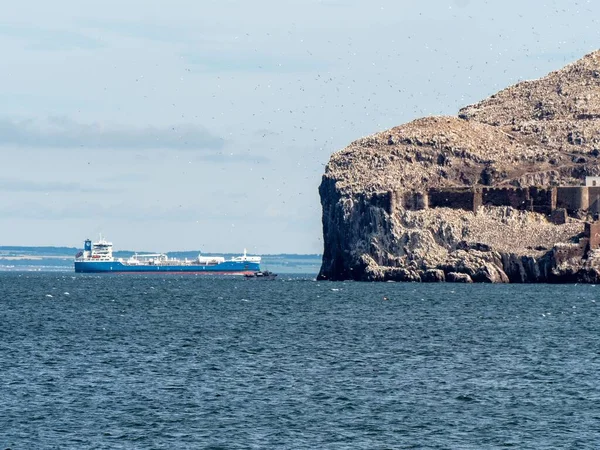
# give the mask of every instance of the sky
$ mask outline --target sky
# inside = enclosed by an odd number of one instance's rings
[[[301,253],[323,252],[319,183],[330,155],[357,139],[424,116],[450,114],[521,80],[537,78],[600,48],[600,2],[559,0],[487,0],[225,0],[105,0],[98,2],[75,0],[21,0],[4,9],[0,21],[0,221],[0,245],[82,246],[84,239],[104,234],[119,249],[155,251],[200,250],[204,252]]]

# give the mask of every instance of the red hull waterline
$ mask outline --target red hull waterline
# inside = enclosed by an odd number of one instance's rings
[[[145,275],[145,274],[156,275],[189,275],[222,276],[220,275],[229,276],[235,276],[254,275],[254,271],[232,272],[206,271],[196,271],[198,272],[190,271],[106,271],[104,272],[88,272],[87,275],[120,274]]]

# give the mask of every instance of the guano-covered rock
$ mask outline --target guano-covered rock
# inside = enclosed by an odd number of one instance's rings
[[[599,243],[600,231],[595,224],[600,208],[600,187],[583,188],[585,177],[600,176],[600,50],[538,80],[518,83],[476,104],[463,108],[456,117],[426,117],[358,140],[331,156],[319,189],[323,212],[324,254],[319,279],[341,280],[435,282],[598,282],[600,271]]]

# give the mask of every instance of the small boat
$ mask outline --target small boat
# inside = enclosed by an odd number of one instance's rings
[[[256,278],[257,279],[263,279],[274,280],[277,276],[278,275],[274,273],[267,270],[263,271],[259,271],[252,273],[248,274],[244,274],[245,278],[252,279]]]

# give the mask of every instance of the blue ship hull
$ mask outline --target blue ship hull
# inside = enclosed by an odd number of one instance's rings
[[[221,274],[241,275],[260,271],[260,264],[256,262],[249,262],[227,261],[214,265],[130,265],[124,264],[118,261],[74,261],[75,272],[80,273],[181,273],[199,273],[212,274],[216,275]]]

